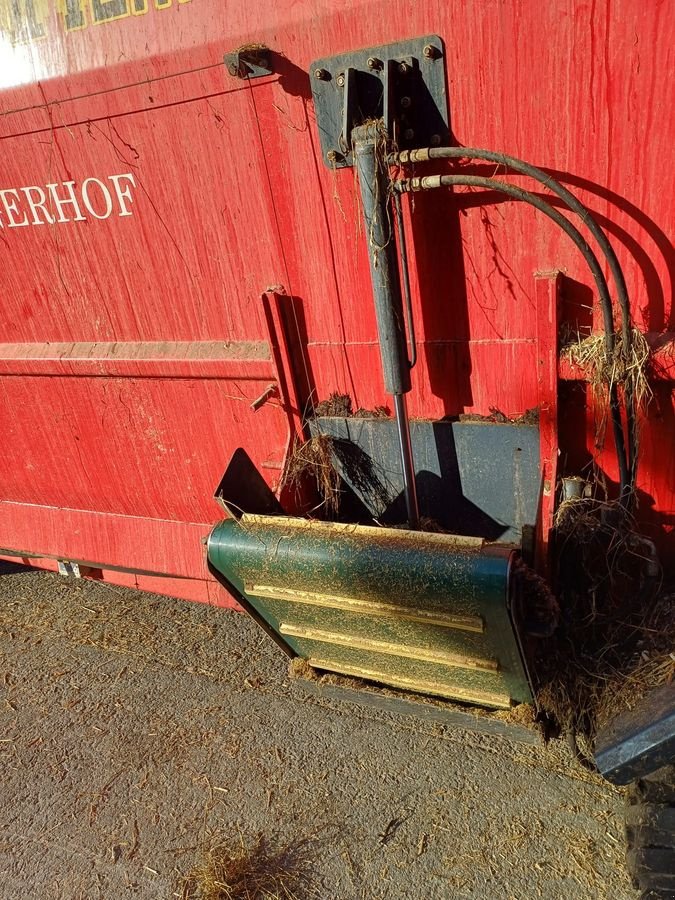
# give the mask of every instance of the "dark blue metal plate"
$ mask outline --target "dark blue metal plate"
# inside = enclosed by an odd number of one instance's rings
[[[365,121],[384,117],[390,104],[389,117],[395,124],[394,133],[388,135],[400,149],[447,145],[450,140],[449,120],[445,68],[445,51],[442,39],[437,35],[428,35],[416,39],[359,50],[315,60],[310,66],[310,78],[324,163],[331,168],[340,168],[353,165],[349,134],[342,136],[345,125],[344,109],[347,90],[359,98],[354,104],[360,121],[349,121],[350,126],[361,124]],[[384,86],[389,81],[388,97]]]
[[[450,533],[478,536],[491,540],[520,545],[524,526],[535,525],[540,495],[539,430],[537,425],[482,422],[437,422],[412,420],[411,435],[416,471],[416,480],[421,514],[434,520]],[[312,433],[323,433],[336,437],[336,463],[343,478],[373,516],[383,524],[401,523],[406,519],[399,451],[394,419],[374,419],[320,417],[310,422]]]
[[[668,684],[647,694],[636,708],[619,716],[597,735],[595,761],[601,774],[612,783],[624,785],[675,761],[675,684]]]

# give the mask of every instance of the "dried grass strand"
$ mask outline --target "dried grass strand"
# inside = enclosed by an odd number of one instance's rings
[[[620,503],[589,498],[574,498],[561,503],[556,513],[555,528],[560,564],[559,578],[563,581],[563,623],[555,649],[550,649],[547,675],[537,697],[540,707],[556,720],[561,729],[571,735],[580,736],[591,752],[597,731],[617,715],[633,708],[652,689],[671,682],[675,676],[675,593],[658,592],[658,580],[653,570],[658,568],[650,543],[637,532],[633,519]]]
[[[630,332],[630,344],[627,348],[621,332],[614,335],[614,347],[610,353],[607,348],[607,342],[605,334],[592,334],[584,338],[581,337],[564,347],[562,352],[571,362],[584,370],[594,391],[598,397],[603,397],[607,389],[615,385],[631,387],[636,409],[643,412],[653,395],[649,380],[651,350],[645,336],[640,330],[632,328]]]
[[[282,481],[282,487],[293,486],[299,494],[303,481],[308,478],[314,481],[326,513],[333,516],[337,514],[340,505],[341,477],[335,465],[333,447],[334,439],[325,433],[313,436],[304,442],[296,441],[293,451],[288,460]]]
[[[316,896],[311,883],[312,846],[308,840],[297,840],[287,843],[267,839],[262,833],[248,843],[240,833],[237,841],[218,840],[204,849],[198,862],[184,881],[183,900],[301,900]]]

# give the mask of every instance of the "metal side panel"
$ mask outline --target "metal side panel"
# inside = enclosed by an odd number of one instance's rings
[[[599,770],[606,779],[616,784],[624,785],[637,778],[647,775],[663,766],[671,763],[675,757],[675,684],[670,683],[653,690],[644,697],[636,707],[618,716],[600,731],[596,739],[595,759]]]
[[[253,615],[293,654],[306,659],[316,668],[367,679],[395,687],[492,707],[502,707],[532,699],[508,611],[511,549],[488,544],[478,538],[279,517],[244,515],[238,522],[228,520],[215,527],[208,541],[209,562],[248,604]]]

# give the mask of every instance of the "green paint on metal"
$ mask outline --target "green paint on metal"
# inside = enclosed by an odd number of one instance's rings
[[[239,521],[227,520],[214,527],[208,541],[209,561],[299,657],[320,661],[323,668],[377,673],[376,680],[393,684],[404,682],[446,697],[498,707],[531,699],[508,607],[509,574],[513,549],[485,543],[482,539],[384,528],[327,523],[282,517],[244,516]]]

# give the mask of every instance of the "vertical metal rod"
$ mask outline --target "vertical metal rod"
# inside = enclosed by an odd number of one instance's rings
[[[408,360],[405,321],[398,262],[389,205],[389,183],[387,166],[379,152],[383,141],[381,126],[369,125],[356,127],[352,133],[352,141],[361,194],[374,300],[385,389],[394,399],[402,467],[404,492],[409,528],[419,528],[419,513],[415,482],[415,473],[405,395],[411,388],[410,365]]]
[[[402,281],[410,351],[409,364],[410,369],[415,367],[417,360],[417,352],[410,285],[407,251],[400,196],[399,192],[394,192],[393,200],[396,217],[397,234],[400,257]]]
[[[419,528],[419,512],[415,478],[415,473],[410,434],[410,427],[407,408],[406,398],[404,394],[394,394],[395,413],[402,464],[405,497],[409,527],[415,530]]]

